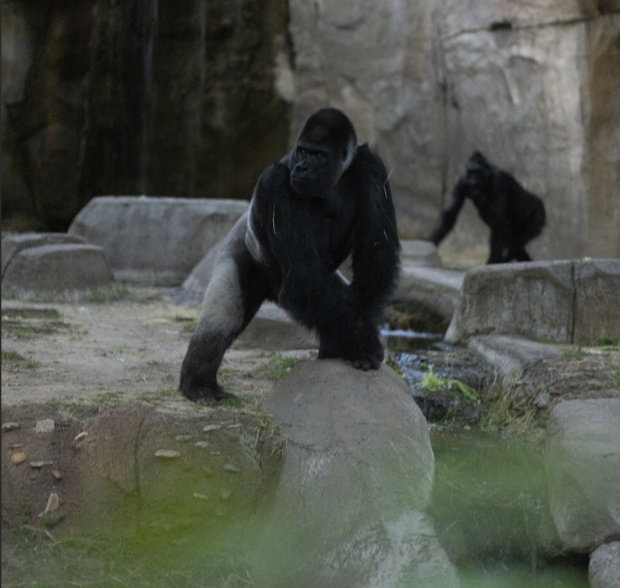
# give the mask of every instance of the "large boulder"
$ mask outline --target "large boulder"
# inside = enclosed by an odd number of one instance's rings
[[[620,340],[620,259],[540,262],[488,265],[471,270],[465,275],[456,310],[446,336],[446,341],[459,342],[476,335],[507,334],[562,343],[593,343],[600,339]]]
[[[238,219],[248,208],[249,204],[245,201],[227,200],[121,196],[93,198],[79,213],[69,228],[69,234],[84,236],[89,242],[99,245],[103,248],[117,280],[156,286],[175,286],[181,284],[196,265],[216,243],[223,239]]]
[[[264,415],[252,415],[224,409],[180,414],[137,405],[103,408],[74,418],[43,404],[2,406],[2,498],[3,522],[12,525],[60,525],[58,530],[73,529],[112,535],[116,539],[139,528],[149,529],[150,538],[194,542],[220,528],[230,519],[249,520],[261,496],[273,485],[280,463],[280,454],[275,450],[279,437],[273,428],[266,428]],[[51,493],[59,499],[52,510],[44,512]]]
[[[286,438],[283,469],[252,559],[255,580],[270,586],[344,587],[457,586],[455,573],[436,537],[431,523],[422,511],[428,504],[433,483],[434,461],[426,422],[404,381],[385,365],[378,371],[361,372],[336,359],[300,363],[264,404],[264,409],[275,416]]]
[[[545,461],[551,511],[559,537],[567,550],[582,552],[589,552],[598,545],[620,535],[620,399],[566,400],[555,406],[551,413],[547,426]]]

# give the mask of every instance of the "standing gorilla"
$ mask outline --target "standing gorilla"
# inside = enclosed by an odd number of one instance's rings
[[[319,358],[342,358],[358,369],[378,369],[384,356],[376,323],[395,285],[399,270],[399,246],[394,209],[385,168],[380,158],[365,144],[359,146],[352,122],[339,110],[327,108],[318,111],[307,120],[291,153],[264,171],[256,184],[248,212],[240,218],[224,241],[205,295],[203,312],[189,346],[181,368],[180,391],[189,399],[206,405],[231,395],[218,386],[216,375],[226,350],[250,322],[265,299],[275,301],[297,321],[319,334]],[[349,284],[337,270],[350,253],[352,257],[353,281]]]
[[[524,248],[527,242],[539,235],[545,223],[546,217],[544,206],[540,198],[528,192],[509,174],[499,169],[478,152],[474,152],[466,166],[466,174],[460,178],[454,190],[451,205],[441,213],[441,217],[429,240],[438,245],[453,228],[466,196],[472,200],[482,220],[491,228],[489,264],[509,262],[514,259],[518,261],[532,261]]]

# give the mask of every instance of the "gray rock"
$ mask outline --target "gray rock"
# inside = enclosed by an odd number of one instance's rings
[[[318,349],[318,339],[313,333],[290,318],[286,312],[274,303],[265,301],[253,319],[238,339],[239,344],[249,347],[259,347],[272,350]]]
[[[468,347],[477,353],[496,368],[506,381],[515,380],[520,380],[531,367],[541,362],[562,357],[562,353],[556,348],[552,346],[516,337],[496,335],[489,335],[485,336],[476,336],[471,338],[468,343]]]
[[[196,265],[216,243],[223,239],[238,219],[248,209],[248,202],[231,200],[168,198],[121,196],[93,198],[74,220],[68,232],[74,235],[80,235],[103,248],[117,280],[156,286],[173,286],[181,284]]]
[[[589,572],[589,579],[591,588],[617,588],[620,584],[620,541],[614,541],[600,546],[590,555]]]
[[[595,399],[591,400],[573,400],[561,402],[553,408],[547,426],[545,464],[551,511],[559,537],[566,549],[579,552],[587,552],[620,533],[620,399]]]
[[[610,338],[620,343],[620,259],[594,259],[575,263],[575,289],[574,342],[590,343],[605,338]]]
[[[87,244],[60,244],[56,245],[45,245],[23,249],[12,258],[2,278],[3,293],[26,298],[45,292],[57,292],[86,291],[110,285],[114,278],[101,246]]]
[[[502,264],[478,267],[467,272],[452,321],[445,338],[448,342],[459,342],[476,335],[505,334],[564,343],[588,343],[604,337],[617,341],[620,337],[620,260],[602,260],[539,262]]]
[[[88,244],[87,240],[77,235],[69,235],[65,233],[25,233],[23,234],[12,234],[2,238],[1,257],[1,271],[3,276],[11,261],[18,253],[24,249],[42,246],[43,245],[74,244]]]
[[[459,293],[465,276],[465,272],[429,267],[412,267],[404,264],[396,291],[393,297],[394,300],[414,301],[432,310],[448,321],[452,318],[459,299]]]
[[[434,470],[434,460],[425,419],[415,403],[405,382],[384,364],[378,371],[362,372],[336,360],[300,362],[264,403],[264,409],[275,416],[287,439],[279,485],[252,558],[254,577],[259,583],[271,586],[345,587],[456,586],[457,582],[453,569],[435,536],[432,525],[422,511],[429,502]]]
[[[403,266],[412,267],[427,267],[442,268],[442,260],[438,253],[437,248],[432,242],[420,240],[401,240],[401,261]]]

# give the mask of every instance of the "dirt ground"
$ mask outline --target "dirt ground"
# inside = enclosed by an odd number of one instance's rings
[[[175,411],[195,410],[195,405],[182,398],[177,391],[181,364],[200,310],[174,305],[165,290],[134,288],[123,299],[103,302],[55,303],[2,300],[2,401],[4,405],[33,402],[76,408],[80,405],[134,402],[152,403]],[[274,379],[264,375],[264,368],[274,362],[274,352],[257,349],[244,349],[236,345],[226,353],[220,372],[220,380],[224,387],[241,397],[249,395],[263,396],[274,388]],[[309,357],[309,352],[293,353],[299,357]]]

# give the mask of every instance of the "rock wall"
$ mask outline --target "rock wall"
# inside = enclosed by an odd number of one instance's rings
[[[547,228],[530,249],[535,259],[591,256],[620,257],[620,20],[620,4],[617,0],[569,2],[550,0],[539,2],[451,0],[447,2],[410,0],[315,2],[308,0],[291,0],[291,29],[296,57],[296,94],[293,117],[294,133],[308,113],[327,102],[344,109],[358,126],[360,138],[374,145],[392,172],[391,179],[402,237],[427,238],[470,154],[477,148],[544,200],[548,214]],[[441,252],[483,262],[487,253],[488,231],[468,202],[454,231],[442,246]]]
[[[290,42],[287,30],[288,8],[286,0],[193,0],[181,3],[138,0],[116,3],[98,0],[75,3],[11,0],[2,3],[2,188],[2,216],[35,214],[46,229],[66,230],[74,216],[95,195],[147,194],[153,196],[249,198],[260,171],[285,151],[289,130],[290,70]]]
[[[100,0],[77,3],[8,0],[2,3],[2,167],[3,213],[36,214],[47,229],[64,230],[81,207],[95,194],[135,194],[248,199],[260,170],[286,152],[308,114],[327,103],[345,110],[355,122],[361,140],[370,142],[386,161],[396,202],[401,238],[427,238],[473,150],[478,149],[544,200],[548,214],[548,226],[530,248],[534,259],[620,256],[620,0],[548,0],[521,2],[514,0],[386,0],[378,3],[371,0],[194,0],[184,3],[132,1],[113,4]],[[454,231],[442,245],[441,255],[474,263],[486,260],[488,231],[468,202]]]

